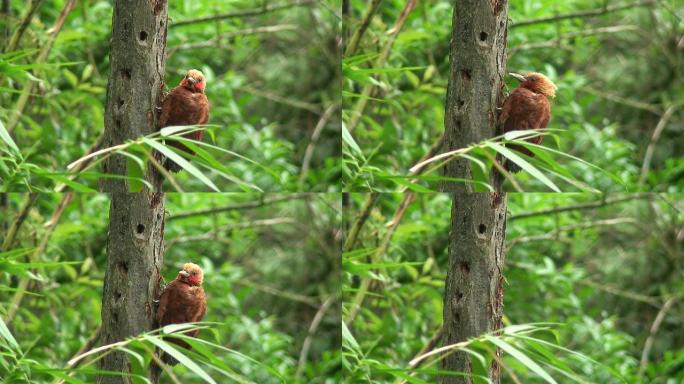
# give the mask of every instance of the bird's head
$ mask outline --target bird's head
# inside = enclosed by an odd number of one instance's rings
[[[542,94],[548,97],[554,98],[557,87],[549,78],[542,74],[534,72],[531,72],[524,75],[522,75],[515,73],[510,73],[510,75],[520,81],[521,81],[521,87],[529,89],[536,93]]]
[[[193,263],[187,263],[183,265],[183,270],[179,271],[177,276],[177,280],[185,282],[191,285],[195,285],[200,286],[203,280],[203,272],[201,268],[197,265]]]
[[[206,85],[206,81],[204,76],[199,70],[191,69],[186,73],[185,77],[181,81],[180,85],[194,92],[202,92],[203,94]]]

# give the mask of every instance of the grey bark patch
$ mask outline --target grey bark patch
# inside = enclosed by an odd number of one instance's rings
[[[443,317],[445,330],[443,345],[449,345],[473,338],[500,328],[503,311],[503,279],[505,224],[507,203],[504,194],[494,197],[492,193],[454,193],[453,198],[451,226],[449,242],[449,259],[445,284]],[[469,373],[473,362],[470,355],[460,352],[446,356],[442,366],[447,370]],[[471,378],[467,377],[444,376],[439,378],[441,384],[472,384]],[[494,365],[489,368],[489,379],[494,383],[499,383],[499,367]],[[499,199],[498,205],[492,205],[492,198]]]
[[[450,43],[450,67],[444,120],[445,130],[445,141],[444,152],[453,151],[495,136],[496,126],[496,115],[492,120],[487,113],[496,109],[499,91],[505,72],[505,59],[507,12],[507,1],[461,0],[454,9],[452,20],[452,31]],[[457,159],[446,163],[443,169],[444,176],[457,179],[472,179],[471,165],[468,159]],[[473,191],[475,184],[455,181],[443,181],[439,188],[444,191]]]

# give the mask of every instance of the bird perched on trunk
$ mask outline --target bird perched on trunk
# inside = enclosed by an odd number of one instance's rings
[[[554,98],[557,87],[550,79],[539,73],[532,72],[525,75],[510,73],[510,75],[522,83],[505,99],[499,119],[499,125],[504,133],[516,130],[522,130],[546,128],[550,118],[551,107],[548,98]],[[518,172],[521,168],[510,160],[506,160],[504,164],[505,169],[511,172]],[[528,149],[518,145],[511,145],[511,148],[531,157],[535,155]],[[540,144],[544,136],[537,136],[526,140],[530,143]]]
[[[186,263],[178,274],[175,280],[168,284],[160,295],[156,318],[159,326],[162,327],[171,324],[176,324],[201,321],[205,315],[206,309],[206,297],[202,287],[203,277],[203,271],[198,265],[191,263]],[[167,338],[168,341],[190,350],[190,345],[184,341],[178,338]],[[165,363],[171,365],[177,364],[177,360],[165,353],[160,358]],[[199,330],[194,330],[184,334],[193,337],[197,336]],[[161,368],[153,363],[153,373],[158,374]]]
[[[190,125],[199,125],[206,124],[209,118],[209,102],[204,92],[206,85],[206,81],[204,76],[199,70],[190,69],[178,85],[163,99],[159,121],[159,129],[169,126]],[[173,172],[177,172],[182,169],[179,165],[167,158],[164,164],[165,168]],[[198,141],[202,140],[203,134],[202,130],[187,133],[182,137]],[[169,144],[190,154],[195,154],[188,147],[177,141],[173,141]]]

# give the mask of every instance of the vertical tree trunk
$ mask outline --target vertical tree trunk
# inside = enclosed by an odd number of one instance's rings
[[[455,195],[452,208],[452,219],[449,248],[449,262],[446,281],[443,313],[444,323],[444,345],[450,345],[501,328],[501,320],[503,312],[503,283],[505,224],[507,203],[506,197],[491,193],[466,193]],[[445,358],[442,365],[446,370],[472,374],[471,356],[464,353],[454,353]],[[440,382],[444,384],[460,384],[473,382],[469,377],[446,376]],[[499,366],[495,363],[490,367],[489,376],[492,383],[499,383]]]
[[[110,59],[110,68],[105,115],[105,147],[109,147],[155,132],[157,113],[163,82],[167,24],[167,0],[116,0],[114,5]],[[127,175],[127,158],[117,155],[105,160],[104,172],[117,175]],[[121,179],[107,179],[102,181],[102,189],[107,192],[129,192],[128,181]],[[157,191],[161,189],[162,178],[152,167],[148,167],[146,178]]]
[[[506,195],[499,191],[500,186],[494,175],[495,193],[474,193],[471,183],[446,182],[442,184],[442,190],[454,192],[449,251],[449,262],[445,286],[444,309],[444,345],[450,345],[500,328],[503,311],[503,280],[505,225],[507,204]],[[496,136],[497,107],[500,99],[505,69],[505,57],[507,18],[507,1],[460,0],[454,9],[450,53],[451,65],[445,112],[445,151],[453,150]],[[443,369],[463,373],[467,376],[442,376],[441,384],[454,384],[471,383],[472,364],[471,357],[464,353],[456,353],[444,358]],[[455,160],[445,165],[444,172],[447,177],[471,179],[472,173],[468,160]],[[499,383],[500,368],[495,361],[489,368],[489,378],[492,383]]]
[[[506,62],[505,52],[507,33],[507,0],[460,0],[454,8],[452,20],[452,35],[450,47],[450,71],[445,112],[445,151],[456,150],[492,137],[496,136],[497,106],[501,98]],[[469,161],[465,159],[457,159],[448,163],[444,169],[445,176],[466,179],[472,179],[472,174]],[[441,189],[447,191],[473,191],[471,183],[447,181],[442,184]]]
[[[154,301],[157,297],[163,256],[164,196],[160,191],[162,178],[149,166],[145,176],[156,191],[145,190],[139,193],[129,193],[128,181],[121,179],[103,180],[102,185],[104,190],[111,193],[107,271],[105,275],[102,305],[102,344],[109,344],[152,329],[155,315]],[[157,107],[163,80],[167,22],[167,0],[116,0],[114,6],[110,60],[110,71],[105,118],[105,146],[112,146],[154,132],[156,128]],[[119,352],[107,355],[100,362],[100,369],[127,373],[131,372],[127,354]],[[105,172],[118,175],[128,175],[126,157],[114,156],[105,161]],[[97,379],[97,383],[131,383],[128,377],[101,375]]]
[[[112,196],[110,210],[107,270],[105,274],[102,307],[102,344],[106,345],[153,329],[155,310],[154,300],[158,297],[158,291],[163,255],[164,201],[162,193],[117,193]],[[128,357],[123,351],[106,355],[101,361],[100,369],[126,373],[130,372]],[[124,377],[103,375],[98,377],[97,383],[131,383],[130,379]]]

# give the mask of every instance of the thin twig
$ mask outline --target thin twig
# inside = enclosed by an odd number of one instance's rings
[[[286,224],[293,224],[297,222],[294,218],[284,217],[280,217],[278,218],[257,220],[245,222],[228,224],[208,233],[198,235],[177,237],[172,239],[166,243],[166,251],[174,245],[178,243],[195,241],[214,240],[217,234],[235,229],[259,227]]]
[[[104,140],[105,135],[102,133],[91,146],[86,153],[86,159],[78,163],[72,168],[71,167],[70,171],[75,174],[68,177],[69,180],[75,180],[80,172],[92,162],[93,158],[87,156],[94,153],[99,150]],[[66,189],[67,185],[63,183],[59,183],[55,189],[55,192],[62,192]]]
[[[309,350],[319,325],[325,314],[330,307],[336,300],[335,296],[330,296],[321,306],[316,313],[312,321],[308,330],[307,335],[303,343],[298,362],[298,367],[295,375],[298,380],[301,376],[306,363]]]
[[[507,250],[511,249],[514,244],[526,242],[548,240],[559,241],[558,236],[560,233],[570,231],[577,229],[581,229],[605,226],[609,226],[625,224],[638,224],[639,222],[637,219],[629,217],[625,217],[623,218],[618,218],[592,221],[569,225],[560,227],[549,233],[541,235],[523,236],[514,238],[507,243]]]
[[[255,283],[244,279],[240,279],[235,282],[235,284],[247,286],[255,289],[275,296],[302,303],[314,308],[319,308],[319,302],[316,298],[303,295],[291,292],[281,290],[273,287]]]
[[[397,228],[407,209],[414,200],[416,196],[415,192],[407,192],[404,196],[391,221],[386,224],[387,230],[377,250],[373,254],[371,258],[371,262],[376,263],[380,262],[389,248],[390,243]],[[372,279],[369,277],[364,277],[361,282],[356,294],[352,302],[350,311],[345,321],[346,325],[351,328],[352,323],[360,310],[371,283]]]
[[[667,125],[667,123],[677,107],[676,105],[670,105],[666,110],[658,122],[654,130],[649,144],[645,153],[644,159],[642,164],[641,173],[638,183],[639,185],[643,185],[650,169],[650,166],[655,149],[657,143],[664,129]]]
[[[665,316],[674,303],[678,300],[678,297],[674,296],[668,299],[663,305],[659,311],[651,326],[649,335],[644,345],[644,349],[643,349],[638,372],[638,376],[642,377],[648,365],[649,355],[654,343],[656,335]]]
[[[386,32],[390,37],[385,44],[379,56],[374,64],[374,68],[383,68],[388,58],[394,44],[408,16],[417,4],[417,0],[408,0],[406,4],[391,29]],[[348,131],[351,133],[359,123],[371,94],[375,88],[375,84],[371,83],[365,86],[360,96],[351,113],[351,119],[347,127]]]
[[[581,91],[585,91],[598,96],[614,102],[630,106],[639,109],[645,110],[650,112],[660,117],[663,113],[659,107],[655,105],[643,102],[630,99],[611,93],[600,91],[590,86],[584,86],[578,89]]]
[[[298,100],[293,100],[268,91],[262,91],[254,88],[250,86],[245,85],[237,89],[262,97],[266,98],[279,103],[291,106],[296,108],[303,109],[318,115],[323,114],[317,105]]]
[[[414,356],[409,364],[409,368],[413,369],[417,368],[421,365],[424,360],[415,360],[419,357],[433,350],[438,344],[441,340],[444,333],[444,326],[442,325],[439,329],[431,338],[425,346]],[[399,384],[406,384],[408,379],[404,378]],[[415,370],[408,375],[413,377],[415,374]]]
[[[302,199],[311,197],[314,194],[301,192],[299,193],[294,193],[278,195],[274,197],[266,197],[266,195],[261,195],[258,200],[242,203],[233,204],[214,208],[205,209],[180,213],[168,216],[166,222],[170,221],[197,216],[202,216],[236,210],[242,210],[253,209],[268,205],[291,200]]]
[[[603,198],[599,200],[587,203],[577,204],[541,210],[525,212],[509,216],[508,220],[510,221],[539,216],[544,216],[555,213],[567,212],[568,211],[593,209],[638,199],[649,199],[654,195],[650,193],[639,193],[633,194],[611,198]]]
[[[60,32],[64,22],[71,11],[72,11],[76,4],[77,0],[68,0],[52,26],[47,32],[49,34],[49,38],[34,61],[36,65],[45,63],[47,60],[52,47],[57,37]],[[19,98],[13,108],[13,112],[11,115],[6,127],[7,131],[11,133],[17,124],[22,114],[28,100],[32,92],[34,86],[36,82],[32,81],[28,81],[22,90]]]
[[[607,34],[618,33],[628,31],[635,31],[639,29],[636,25],[617,25],[616,26],[588,29],[557,36],[555,38],[542,42],[522,44],[515,46],[509,50],[507,56],[510,58],[516,51],[523,50],[545,48],[558,48],[562,41],[582,36],[588,36],[600,34]]]
[[[48,242],[56,227],[66,207],[70,203],[74,195],[72,191],[63,195],[61,200],[54,211],[49,221],[44,224],[46,231],[41,240],[38,247],[29,256],[29,262],[34,262],[38,260],[47,248]],[[11,301],[5,320],[7,324],[11,323],[17,312],[28,287],[30,277],[26,276],[21,279],[17,287],[17,290]]]
[[[315,0],[300,0],[292,2],[280,4],[270,5],[266,3],[262,7],[231,12],[196,18],[181,20],[174,22],[169,25],[169,28],[173,28],[186,25],[222,20],[232,18],[236,18],[249,17],[261,15],[271,12],[277,11],[299,6],[309,5],[315,3]]]
[[[32,0],[27,11],[21,20],[19,26],[15,31],[10,38],[7,46],[5,47],[4,52],[12,52],[17,48],[26,29],[31,22],[35,13],[43,0]]]
[[[343,251],[347,251],[351,250],[354,246],[356,242],[361,229],[365,223],[369,216],[372,209],[376,203],[380,195],[378,192],[372,192],[367,195],[366,200],[360,214],[358,218],[354,223],[345,240],[343,247]]]
[[[11,249],[13,245],[16,235],[21,227],[31,208],[37,199],[39,193],[29,193],[25,198],[23,203],[14,221],[7,232],[3,241],[0,251],[7,251]]]
[[[592,287],[606,292],[613,295],[648,304],[656,308],[660,308],[660,300],[656,297],[648,296],[624,290],[615,287],[604,283],[599,284],[589,279],[583,279],[578,281],[578,283]]]
[[[306,148],[304,157],[302,163],[301,171],[298,184],[299,184],[298,190],[303,190],[305,180],[310,166],[310,162],[314,152],[315,147],[319,139],[323,129],[333,115],[333,112],[337,110],[337,105],[331,105],[326,110],[323,115],[319,120],[311,137],[311,140]]]
[[[583,18],[600,16],[609,13],[639,7],[655,5],[657,1],[653,0],[647,0],[645,1],[639,1],[622,5],[606,6],[601,8],[564,14],[558,15],[535,18],[509,23],[509,28],[514,28],[542,23],[552,22],[574,18]]]
[[[78,367],[83,360],[73,360],[77,357],[89,351],[96,345],[98,340],[100,336],[102,327],[100,325],[81,348],[74,354],[67,365],[68,370]],[[65,384],[65,379],[61,379],[57,384]],[[67,376],[73,376],[76,372],[69,372]]]
[[[177,45],[171,48],[167,54],[167,58],[172,56],[176,51],[183,50],[203,48],[215,48],[220,47],[222,43],[229,39],[237,36],[241,36],[266,33],[273,33],[290,30],[297,30],[298,26],[290,24],[278,25],[249,28],[241,30],[229,32],[219,35],[211,39]]]
[[[372,0],[368,5],[367,10],[358,28],[354,32],[344,53],[344,57],[350,57],[355,54],[359,44],[373,17],[376,13],[382,1],[383,0]]]

